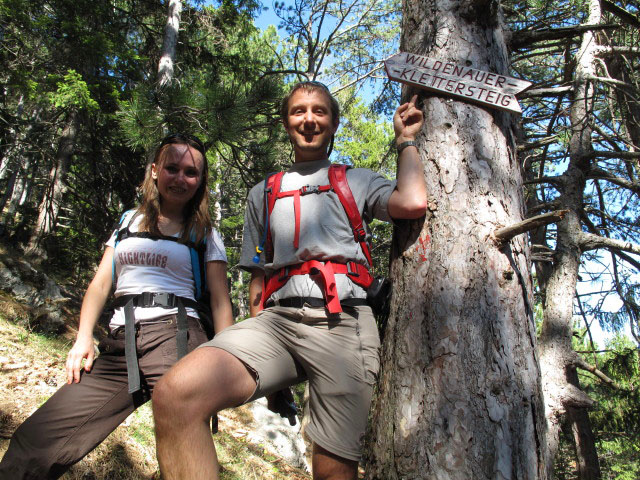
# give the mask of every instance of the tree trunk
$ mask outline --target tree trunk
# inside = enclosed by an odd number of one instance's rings
[[[524,217],[523,189],[510,115],[442,97],[424,95],[425,131],[418,139],[429,192],[429,209],[425,222],[409,222],[395,229],[391,271],[394,287],[391,313],[383,347],[381,376],[368,439],[366,479],[507,479],[547,479],[544,417],[532,306],[532,287],[526,237],[519,236],[500,248],[490,240],[494,229],[521,221]],[[401,50],[496,73],[507,73],[507,58],[498,2],[479,2],[430,0],[404,1]]]
[[[162,51],[158,69],[158,83],[161,88],[168,85],[173,81],[174,73],[174,66],[176,55],[176,48],[181,17],[182,3],[180,0],[170,0],[168,7],[168,14],[163,41]]]
[[[236,272],[235,280],[237,300],[237,309],[236,320],[241,320],[247,318],[249,314],[248,302],[244,293],[245,289],[243,279],[243,271],[237,267]]]
[[[19,207],[24,203],[28,187],[30,181],[29,177],[31,169],[32,159],[27,155],[24,159],[24,163],[18,172],[18,177],[11,196],[11,200],[6,214],[8,218],[13,218]]]
[[[620,120],[625,125],[624,137],[633,145],[628,151],[637,151],[640,147],[640,100],[638,100],[636,92],[630,87],[634,83],[626,64],[626,59],[621,56],[606,56],[605,61],[608,71],[612,78],[618,80],[623,83],[615,88],[615,93],[618,105],[620,109]],[[635,178],[632,174],[631,178]]]
[[[7,203],[9,199],[13,197],[14,189],[16,180],[18,175],[17,169],[11,176],[8,181],[5,191],[0,201],[0,214],[2,214]],[[4,222],[9,224],[12,219],[13,215],[8,213],[7,215],[3,216]]]
[[[543,377],[549,444],[549,457],[548,470],[552,469],[553,461],[557,452],[560,429],[560,417],[567,412],[576,443],[580,480],[600,479],[600,473],[594,440],[586,410],[593,402],[580,388],[574,364],[575,353],[572,346],[574,296],[582,251],[578,240],[582,231],[580,217],[583,207],[583,196],[590,164],[592,126],[593,85],[591,79],[594,74],[594,55],[597,44],[593,32],[588,31],[583,34],[581,48],[577,54],[572,103],[570,114],[571,125],[570,160],[567,170],[564,174],[559,199],[560,208],[569,210],[563,221],[557,223],[557,239],[553,267],[546,289],[543,325],[540,337],[540,360]],[[601,12],[599,0],[590,0],[588,25],[600,23]]]
[[[4,180],[9,177],[12,173],[9,167],[10,163],[11,156],[7,152],[11,150],[8,148],[7,150],[0,160],[0,181]]]
[[[74,151],[77,131],[76,121],[77,113],[72,111],[68,116],[66,125],[63,130],[59,143],[54,164],[50,172],[49,181],[39,208],[39,214],[37,222],[32,233],[28,249],[33,252],[39,249],[41,240],[55,229],[57,218],[61,200],[66,189],[65,180],[71,158]]]

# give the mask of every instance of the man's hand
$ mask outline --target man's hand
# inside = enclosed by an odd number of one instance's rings
[[[268,409],[271,411],[278,414],[283,418],[288,418],[290,425],[292,426],[296,425],[296,415],[298,410],[292,392],[290,388],[286,388],[268,396],[267,395]]]
[[[410,101],[398,107],[394,115],[393,121],[396,140],[397,144],[407,141],[415,140],[416,136],[422,127],[424,121],[422,111],[416,107],[417,95],[414,95]]]

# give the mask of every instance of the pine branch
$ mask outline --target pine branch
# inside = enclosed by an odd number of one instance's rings
[[[538,204],[532,207],[528,207],[527,214],[532,215],[538,212],[545,210],[553,210],[553,209],[557,210],[561,208],[560,202],[556,201],[547,202]]]
[[[510,44],[511,50],[513,51],[533,46],[537,42],[561,39],[577,37],[583,33],[589,31],[610,30],[619,28],[618,24],[602,24],[598,25],[581,25],[570,27],[564,27],[547,29],[532,31],[518,31],[512,36]]]
[[[614,381],[601,371],[588,363],[583,359],[580,356],[576,355],[573,362],[574,366],[583,370],[588,371],[593,374],[598,378],[604,383],[615,389],[621,389]]]
[[[555,254],[554,250],[545,245],[533,244],[531,247],[531,260],[535,262],[553,262],[554,256]]]
[[[593,81],[615,85],[622,87],[631,88],[635,87],[633,85],[622,81],[607,77],[603,77],[592,75],[587,75],[586,78]]]
[[[602,353],[609,353],[613,352],[615,353],[619,351],[615,349],[603,349],[601,350],[580,350],[575,352],[578,353],[583,354]],[[633,349],[633,350],[640,351],[640,347],[638,347]]]
[[[546,137],[537,141],[519,145],[517,148],[518,152],[523,152],[541,147],[547,145],[555,143],[559,137],[556,135],[551,135],[553,136]]]
[[[578,242],[583,252],[586,251],[593,250],[601,248],[605,248],[614,252],[621,251],[640,254],[640,245],[630,242],[600,236],[584,232],[580,232],[578,235]]]
[[[640,55],[640,48],[636,47],[626,46],[609,46],[601,45],[596,48],[595,53],[597,57],[603,57],[616,55],[635,56]]]
[[[592,168],[589,172],[587,177],[591,179],[602,179],[621,187],[625,188],[637,194],[640,194],[640,186],[637,182],[633,182],[618,176],[614,175],[607,171],[596,168]],[[636,152],[628,152],[631,153],[638,153]],[[617,153],[623,153],[622,151]]]
[[[640,152],[631,152],[627,151],[625,152],[603,151],[593,151],[587,156],[590,158],[603,158],[624,159],[631,160],[640,159]]]
[[[603,10],[613,14],[613,15],[617,17],[624,22],[636,28],[640,28],[640,19],[626,10],[620,7],[609,0],[601,0],[601,5]]]
[[[639,261],[628,255],[627,254],[620,251],[613,251],[614,255],[627,262],[633,266],[639,271],[640,271],[640,261]]]
[[[559,97],[563,95],[572,91],[573,87],[571,86],[562,86],[558,87],[540,88],[528,90],[518,95],[518,99],[530,98],[543,97]]]
[[[534,185],[544,183],[549,183],[555,185],[563,185],[563,176],[557,176],[553,177],[549,176],[545,176],[543,177],[539,177],[525,181],[523,185]]]
[[[568,210],[559,210],[527,219],[510,226],[498,229],[493,232],[493,239],[499,244],[505,243],[517,235],[521,234],[552,223],[555,223],[563,219]]]

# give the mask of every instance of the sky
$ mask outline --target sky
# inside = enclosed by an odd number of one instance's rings
[[[270,2],[266,2],[262,4],[264,8],[261,14],[257,17],[255,21],[255,25],[262,30],[266,29],[269,25],[273,25],[277,28],[280,20],[275,14],[273,8],[273,4]],[[281,36],[285,33],[280,31],[279,31]],[[286,3],[291,3],[287,1]]]

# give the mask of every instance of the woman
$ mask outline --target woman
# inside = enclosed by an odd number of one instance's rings
[[[218,332],[233,323],[226,281],[226,257],[220,236],[211,226],[208,210],[207,169],[204,145],[196,137],[179,134],[165,137],[148,167],[142,187],[143,197],[141,206],[124,216],[120,226],[108,241],[102,260],[83,300],[77,338],[66,360],[67,383],[17,429],[0,466],[0,480],[57,478],[94,448],[134,410],[150,399],[155,383],[178,358],[207,339],[195,308],[196,270],[191,253],[205,246],[204,257],[214,330]],[[93,331],[114,283],[117,308],[110,322],[110,337],[100,344],[101,355],[94,361]]]

